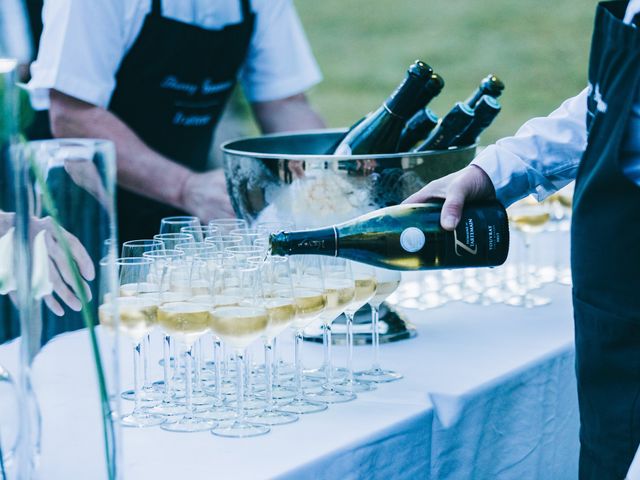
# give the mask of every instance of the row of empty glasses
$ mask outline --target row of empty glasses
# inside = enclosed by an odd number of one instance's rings
[[[123,425],[134,427],[160,426],[164,430],[179,432],[210,431],[217,436],[244,437],[266,434],[272,426],[294,422],[301,415],[327,410],[329,404],[355,400],[358,393],[374,390],[377,383],[401,379],[401,374],[380,367],[377,310],[382,301],[396,289],[401,281],[399,273],[370,267],[336,258],[305,256],[290,258],[269,256],[268,235],[292,225],[268,223],[249,227],[239,219],[216,220],[203,227],[195,216],[163,218],[159,234],[152,239],[124,242],[117,264],[119,290],[116,298],[104,292],[99,312],[100,324],[108,330],[113,327],[115,315],[119,315],[121,331],[132,340],[134,389],[122,393],[123,398],[134,401],[133,411],[121,418]],[[353,371],[353,317],[356,311],[368,303],[372,308],[373,364],[365,371]],[[311,372],[304,371],[302,359],[303,330],[315,322],[323,324],[324,364]],[[347,361],[344,368],[335,368],[332,356],[331,322],[344,313],[347,319]],[[162,335],[162,379],[154,381],[150,375],[150,333],[154,328]],[[276,339],[287,332],[294,333],[294,368],[276,357]],[[247,356],[248,348],[262,343],[265,359],[257,364]],[[212,358],[206,361],[202,353],[213,349]]]
[[[532,308],[548,305],[551,300],[537,291],[545,285],[552,283],[571,285],[571,275],[568,259],[569,234],[571,219],[572,193],[571,186],[539,202],[528,196],[507,209],[511,227],[511,241],[510,256],[504,265],[494,268],[442,271],[416,275],[406,280],[390,299],[391,303],[407,308],[426,309],[440,307],[453,301],[487,306],[501,304],[517,307]]]

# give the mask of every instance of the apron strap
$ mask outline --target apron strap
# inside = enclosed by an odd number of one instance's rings
[[[161,17],[162,15],[162,9],[161,0],[152,0],[152,3],[151,14],[155,16]]]
[[[251,12],[252,14],[251,9],[250,0],[241,0],[241,9],[242,13],[243,21],[246,21],[249,17],[250,19]]]

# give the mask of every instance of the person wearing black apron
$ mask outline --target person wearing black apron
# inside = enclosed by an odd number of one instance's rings
[[[623,170],[623,162],[640,162],[640,153],[629,160],[623,152],[623,143],[629,131],[631,108],[640,86],[640,33],[637,14],[632,24],[624,23],[627,1],[601,2],[597,8],[589,68],[589,89],[586,98],[581,95],[567,102],[550,117],[533,121],[520,133],[488,148],[474,160],[474,165],[425,187],[404,201],[414,203],[438,196],[446,199],[441,222],[444,228],[451,229],[458,223],[463,202],[497,194],[507,204],[538,190],[549,194],[549,184],[566,184],[576,173],[572,156],[581,155],[577,175],[573,205],[571,258],[572,262],[577,382],[581,424],[579,474],[582,480],[624,479],[640,441],[640,188]],[[545,162],[544,154],[548,156],[545,173],[536,171],[536,162]],[[581,105],[581,119],[571,118],[577,105]],[[557,172],[565,171],[567,177],[564,182]]]
[[[597,11],[589,67],[590,93],[587,104],[587,147],[580,164],[575,187],[572,229],[572,262],[576,349],[576,366],[581,422],[580,478],[601,480],[624,478],[640,440],[640,188],[623,174],[621,166],[621,148],[632,104],[640,85],[640,30],[622,22],[626,8],[626,1],[600,2]]]

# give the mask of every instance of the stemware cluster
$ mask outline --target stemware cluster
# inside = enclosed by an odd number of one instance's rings
[[[101,326],[113,329],[115,315],[120,316],[119,328],[133,343],[133,366],[134,388],[122,393],[122,398],[134,401],[133,411],[119,419],[123,425],[133,427],[159,426],[164,430],[178,432],[210,431],[221,437],[249,437],[268,433],[272,426],[296,422],[300,415],[326,410],[329,404],[355,400],[358,393],[374,390],[377,384],[403,378],[397,372],[383,369],[379,364],[377,310],[381,302],[399,286],[399,273],[356,264],[340,259],[305,256],[295,258],[271,257],[268,251],[268,235],[292,225],[265,223],[250,227],[241,219],[216,219],[204,227],[196,217],[170,217],[162,220],[159,233],[153,239],[124,242],[121,257],[117,260],[119,287],[118,295],[103,292],[99,315]],[[374,360],[370,369],[356,373],[353,366],[353,314],[368,302],[372,308],[372,340]],[[324,335],[324,364],[315,370],[305,371],[302,360],[303,330],[314,322],[322,323]],[[331,322],[344,313],[347,319],[347,368],[334,368],[332,359]],[[152,329],[162,336],[162,380],[151,381],[150,368]],[[294,332],[294,366],[278,359],[277,338],[288,331]],[[262,343],[265,361],[255,363],[250,357],[251,347]],[[212,349],[212,358],[205,360],[205,353]]]
[[[501,304],[525,308],[533,308],[547,305],[552,301],[538,292],[541,287],[553,283],[571,286],[571,274],[568,262],[568,235],[571,219],[572,193],[569,187],[549,197],[540,203],[530,197],[517,202],[508,209],[511,228],[511,253],[507,262],[497,268],[440,271],[423,274],[407,281],[388,299],[392,303],[407,308],[425,309],[434,308],[453,302],[462,302],[487,306]]]

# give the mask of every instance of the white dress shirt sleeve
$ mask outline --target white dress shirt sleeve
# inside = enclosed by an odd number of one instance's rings
[[[121,0],[96,1],[90,0],[57,0],[45,2],[43,13],[44,27],[37,59],[32,66],[32,81],[28,84],[34,109],[41,110],[49,108],[49,89],[55,89],[73,97],[104,108],[107,107],[115,87],[115,77],[125,50],[125,38],[124,5]]]
[[[586,147],[587,134],[586,130],[587,88],[577,96],[567,100],[556,110],[546,117],[535,118],[525,123],[514,136],[504,138],[483,150],[472,162],[487,173],[494,185],[498,199],[506,206],[533,193],[539,201],[574,180],[581,157]]]
[[[256,24],[247,59],[241,73],[241,82],[247,99],[252,102],[278,100],[304,91],[321,81],[322,77],[299,19],[291,0],[254,0],[253,4],[257,14]]]

